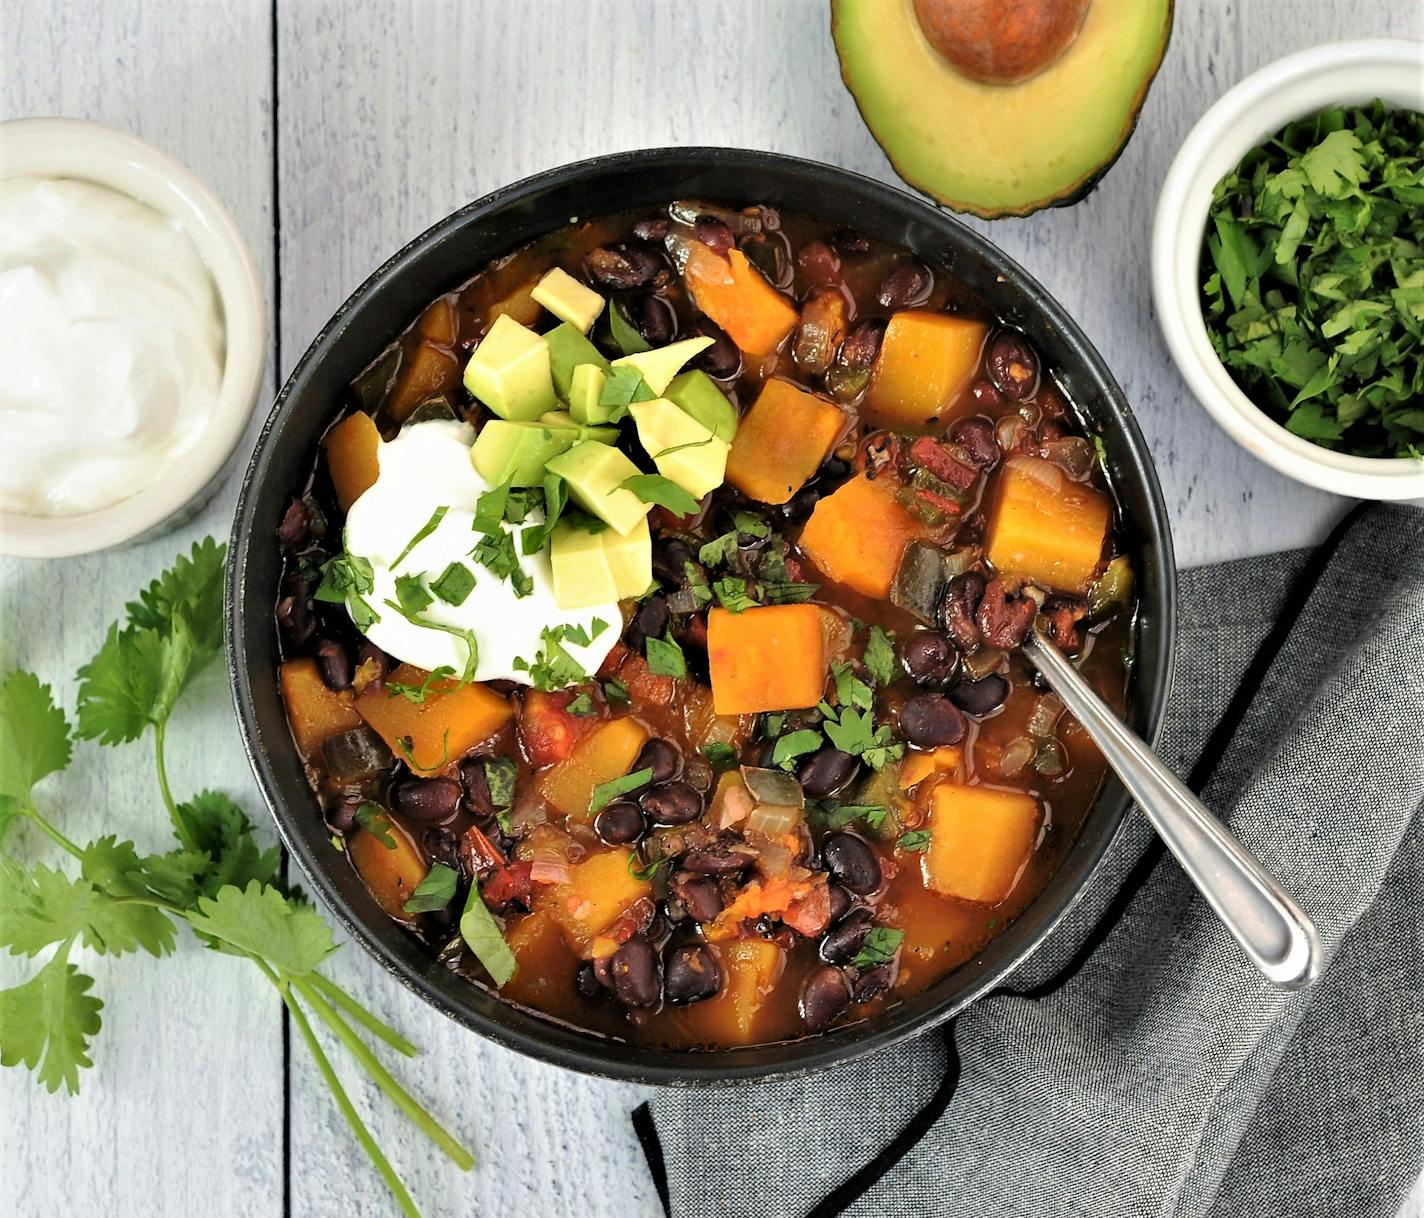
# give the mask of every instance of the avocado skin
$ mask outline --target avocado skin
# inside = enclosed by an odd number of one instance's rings
[[[839,26],[840,0],[831,0],[831,32],[842,80],[857,108],[858,113],[896,172],[907,184],[944,207],[984,219],[1022,218],[1044,209],[1071,206],[1089,196],[1121,156],[1136,129],[1148,94],[1169,48],[1175,21],[1175,0],[1168,0],[1164,35],[1156,58],[1144,76],[1133,103],[1130,117],[1115,148],[1105,160],[1085,178],[1069,187],[1063,193],[1016,208],[985,208],[966,201],[949,199],[911,177],[903,168],[895,153],[880,136],[870,121],[856,91],[841,46]]]

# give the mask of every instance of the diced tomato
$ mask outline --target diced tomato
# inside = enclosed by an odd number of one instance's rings
[[[513,902],[518,902],[527,906],[532,890],[532,882],[530,874],[532,864],[528,861],[517,861],[506,866],[497,867],[481,882],[480,891],[486,905],[496,912],[500,912]]]
[[[461,846],[462,860],[470,873],[480,873],[492,868],[504,867],[506,860],[499,848],[475,825],[471,825],[463,832]]]
[[[628,653],[628,648],[621,641],[615,643],[596,673],[597,677],[604,678],[613,676],[618,670]]]
[[[519,729],[525,752],[533,766],[541,768],[566,759],[580,739],[601,722],[597,715],[577,716],[567,713],[566,708],[580,692],[576,689],[548,692],[530,689],[524,696]]]
[[[619,678],[627,688],[635,714],[642,707],[670,705],[676,693],[676,678],[653,674],[643,656],[630,652],[619,667]]]
[[[933,438],[926,436],[915,440],[910,446],[909,455],[914,462],[948,484],[961,491],[973,486],[978,477],[978,471],[956,460],[946,448]]]

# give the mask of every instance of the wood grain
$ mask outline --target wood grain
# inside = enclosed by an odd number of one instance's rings
[[[169,3],[0,0],[0,117],[53,113],[100,118],[139,133],[181,158],[212,184],[238,217],[270,286],[274,227],[280,221],[282,375],[345,296],[393,250],[462,203],[527,174],[599,152],[690,143],[766,148],[826,161],[895,182],[839,79],[823,0],[297,0]],[[284,1196],[281,1016],[252,975],[187,945],[181,962],[96,961],[97,984],[109,1001],[97,1062],[78,1101],[42,1095],[20,1074],[0,1071],[0,1129],[24,1165],[2,1193],[16,1212],[348,1218],[394,1212],[298,1046],[292,1060],[290,1197]],[[1387,0],[1241,1],[1180,6],[1171,49],[1128,151],[1087,202],[1017,221],[973,222],[1042,280],[1078,318],[1121,379],[1153,447],[1184,564],[1309,544],[1346,508],[1344,501],[1297,486],[1241,453],[1193,402],[1167,357],[1151,315],[1146,249],[1156,191],[1176,147],[1205,106],[1246,72],[1294,48],[1361,33],[1424,35],[1424,9]],[[473,1175],[455,1171],[367,1088],[355,1099],[428,1215],[652,1217],[660,1212],[626,1115],[641,1091],[554,1070],[485,1043],[426,1008],[354,947],[338,956],[333,974],[428,1051],[403,1077],[480,1155]],[[85,560],[0,565],[0,669],[17,662],[66,677],[91,653],[120,603],[194,535],[227,532],[234,490],[230,484],[197,520],[158,542]],[[149,791],[149,757],[136,746],[110,754],[86,746],[74,771],[42,793],[78,832],[162,833],[149,804],[113,806],[108,791]],[[218,785],[257,807],[220,674],[212,674],[173,745],[177,786]],[[272,192],[273,102],[280,209]],[[0,960],[0,985],[20,973]],[[1419,1188],[1404,1213],[1420,1218]]]
[[[275,1218],[283,1212],[283,1085],[281,1021],[275,996],[252,968],[205,950],[181,932],[177,959],[78,957],[94,973],[104,1024],[79,1096],[48,1095],[20,1070],[0,1070],[0,1138],[10,1149],[0,1209],[12,1214],[206,1215],[210,1218]],[[159,8],[136,0],[50,4],[8,0],[0,5],[0,117],[58,115],[96,119],[134,132],[185,162],[224,199],[247,238],[271,294],[272,249],[270,20],[267,5],[207,3]],[[231,479],[199,516],[170,534],[129,549],[56,562],[0,560],[0,672],[21,664],[42,673],[72,710],[75,670],[100,647],[106,627],[138,589],[199,535],[228,533],[236,487]],[[45,782],[37,797],[68,834],[83,841],[106,832],[131,837],[144,849],[169,849],[169,831],[154,782],[151,747],[140,743],[115,750],[80,745],[72,771]],[[170,739],[171,775],[176,792],[221,787],[259,817],[260,802],[237,739],[226,679],[219,666],[200,681]],[[0,958],[0,985],[13,985],[30,971],[25,961]],[[14,844],[25,855],[43,845],[21,829]],[[262,834],[275,836],[262,815]]]

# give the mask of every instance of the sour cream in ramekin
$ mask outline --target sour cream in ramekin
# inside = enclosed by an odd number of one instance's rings
[[[212,421],[223,379],[225,346],[223,320],[214,282],[191,236],[177,220],[107,186],[71,179],[21,176],[0,180],[0,447],[0,510],[34,516],[72,516],[108,507],[153,485],[180,464]]]

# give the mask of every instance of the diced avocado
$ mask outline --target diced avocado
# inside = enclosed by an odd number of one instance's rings
[[[616,408],[599,404],[608,376],[603,368],[591,363],[578,365],[574,370],[570,392],[568,397],[570,412],[575,419],[583,423],[594,424],[607,422],[612,416]]]
[[[613,530],[596,534],[562,521],[552,531],[550,546],[550,559],[554,596],[559,608],[574,609],[606,604],[620,599],[618,588],[602,539]]]
[[[579,422],[568,412],[560,411],[550,411],[541,416],[539,422],[546,426],[576,431],[578,440],[593,440],[608,444],[616,443],[618,436],[617,427],[587,425]]]
[[[493,324],[466,365],[464,376],[465,387],[494,413],[507,420],[533,420],[556,404],[551,372],[550,348],[544,338],[502,314]]]
[[[649,525],[645,516],[628,534],[621,534],[609,528],[598,535],[603,539],[604,549],[620,599],[643,596],[652,582],[651,555],[652,546]]]
[[[572,447],[581,437],[578,430],[535,422],[490,419],[485,422],[474,442],[471,455],[475,468],[489,485],[497,485],[511,479],[514,486],[534,486],[540,484],[547,461]]]
[[[593,441],[584,441],[547,463],[547,470],[565,479],[573,502],[621,533],[632,533],[651,507],[621,484],[641,472],[626,455],[614,447]]]
[[[1118,4],[1084,0],[1008,4],[982,0],[833,0],[831,23],[842,74],[864,120],[902,178],[951,207],[987,218],[1026,214],[1045,207],[1071,203],[1085,195],[1114,162],[1134,130],[1140,110],[1165,51],[1173,20],[1174,0],[1134,0]]]
[[[664,396],[709,429],[720,439],[730,444],[734,437],[738,421],[735,407],[706,373],[696,370],[680,373],[668,386]]]
[[[661,398],[646,402],[630,403],[629,411],[636,423],[640,442],[652,458],[659,472],[699,499],[723,483],[730,445],[714,435],[709,428],[666,399]]]
[[[560,268],[555,268],[543,276],[531,292],[532,298],[560,320],[577,328],[581,333],[586,334],[603,310],[605,303],[604,298]]]
[[[575,368],[583,364],[592,364],[607,375],[610,368],[609,362],[587,338],[574,326],[565,322],[543,336],[549,349],[551,374],[555,390],[561,399],[569,400]]]
[[[626,366],[636,368],[655,395],[661,395],[686,362],[699,353],[712,345],[713,339],[705,337],[682,340],[663,347],[620,357],[611,363],[614,368]]]

